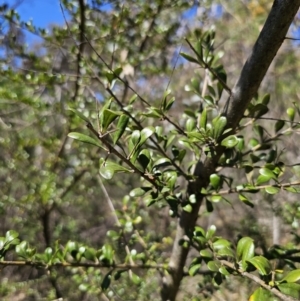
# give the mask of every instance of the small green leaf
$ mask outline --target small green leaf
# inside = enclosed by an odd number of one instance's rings
[[[104,292],[110,285],[111,281],[111,275],[112,271],[111,271],[107,273],[103,279],[102,284],[101,282],[101,287]]]
[[[119,112],[116,112],[109,109],[106,109],[101,112],[100,121],[101,132],[104,133],[105,133],[108,128],[113,121],[123,113]]]
[[[157,160],[153,163],[153,168],[156,167],[156,168],[162,166],[167,166],[171,164],[171,161],[167,158],[161,158]]]
[[[271,187],[273,186],[265,188],[265,191],[269,194],[276,194],[281,190],[277,187]]]
[[[185,211],[189,213],[191,213],[193,209],[191,205],[192,204],[188,204],[184,206],[183,209]]]
[[[189,268],[189,274],[190,276],[194,276],[199,271],[201,267],[201,264],[196,264],[192,266]]]
[[[172,97],[167,103],[165,107],[166,112],[167,111],[170,110],[172,106],[175,101],[175,97]]]
[[[141,136],[141,134],[139,130],[136,130],[132,132],[131,136],[131,140],[134,146],[135,146],[139,143]]]
[[[234,258],[235,256],[234,252],[233,251],[230,247],[225,247],[223,248],[222,248],[218,250],[217,251],[217,255],[223,257],[225,256],[226,257]]]
[[[244,195],[240,193],[239,195],[239,199],[248,206],[250,206],[252,209],[254,206],[254,204]]]
[[[137,188],[136,188],[132,190],[131,191],[129,194],[131,197],[139,197],[144,195],[147,191],[151,190],[151,188],[149,187],[139,187]]]
[[[223,266],[221,268],[220,266],[219,272],[225,276],[229,276],[230,274],[227,269]]]
[[[221,145],[226,147],[228,148],[232,148],[236,146],[239,142],[239,140],[235,135],[231,135],[227,137],[223,140],[222,139]]]
[[[112,134],[113,143],[116,144],[118,141],[122,136],[126,128],[129,121],[129,117],[126,115],[121,115],[118,121],[117,127],[117,131]]]
[[[264,97],[263,97],[261,102],[265,105],[269,105],[268,104],[270,100],[270,94],[268,93],[269,94],[265,94]]]
[[[220,267],[221,267],[219,262],[217,261],[209,261],[207,264],[208,269],[214,272],[218,272]]]
[[[68,108],[68,110],[72,112],[83,120],[88,123],[90,123],[89,119],[86,117],[80,112],[73,108]]]
[[[198,64],[199,64],[198,60],[187,54],[182,52],[180,52],[180,55],[188,61],[191,62]]]
[[[79,141],[91,144],[98,147],[105,149],[101,144],[101,143],[89,136],[80,133],[74,132],[72,132],[68,134],[68,137],[72,138]]]
[[[216,203],[220,202],[222,200],[222,196],[220,195],[214,195],[210,197],[211,202]]]
[[[194,130],[195,129],[195,125],[196,125],[195,119],[191,118],[189,118],[186,122],[186,131],[189,132]]]
[[[15,239],[19,236],[18,232],[14,231],[15,230],[10,230],[6,232],[5,238],[7,243],[9,243]]]
[[[213,255],[211,251],[206,249],[200,251],[200,255],[204,258],[213,258]]]
[[[207,199],[206,200],[206,208],[208,212],[213,212],[214,208],[213,207],[212,202]]]
[[[273,296],[268,290],[261,288],[257,288],[254,293],[250,296],[249,301],[268,301],[272,300]]]
[[[275,132],[278,132],[279,131],[284,127],[285,123],[283,120],[278,120],[275,124]]]
[[[205,131],[206,130],[207,120],[207,111],[205,107],[201,114],[199,128],[201,129],[202,127]]]
[[[216,139],[218,139],[222,134],[226,126],[227,122],[227,120],[225,116],[218,116],[212,121],[213,129],[213,137]]]
[[[231,245],[231,243],[227,240],[223,239],[219,239],[217,240],[213,243],[213,247],[216,251],[217,250],[224,248],[232,246]]]
[[[268,176],[263,175],[259,175],[256,181],[256,185],[260,185],[264,183],[269,181],[270,179],[270,177]]]
[[[286,111],[289,117],[290,121],[294,121],[295,113],[295,109],[290,107],[291,108],[286,109],[288,110]]]
[[[276,179],[276,176],[273,172],[273,171],[267,168],[261,168],[259,171],[259,172],[261,175],[269,177],[271,179]]]
[[[278,289],[283,293],[296,299],[297,300],[299,300],[300,298],[300,285],[296,283],[288,282],[290,283],[281,283],[277,285]]]
[[[252,258],[250,258],[246,261],[250,263],[259,271],[259,273],[262,275],[269,275],[271,272],[272,268],[270,263],[265,257],[261,256],[256,256]]]
[[[150,162],[151,158],[150,155],[150,151],[148,149],[144,149],[139,153],[138,157],[138,161],[144,169],[145,170]]]
[[[215,189],[219,189],[220,187],[221,177],[216,174],[212,174],[210,177],[210,183],[213,187]]]
[[[138,145],[139,147],[143,145],[146,141],[155,131],[156,130],[152,127],[147,127],[143,129],[140,133],[141,137]]]
[[[136,100],[138,96],[139,95],[135,94],[130,98],[129,103],[129,104],[133,104]]]
[[[132,272],[132,276],[131,279],[134,284],[139,285],[141,282],[141,278],[137,275],[133,273]]]
[[[111,179],[116,172],[125,172],[129,173],[133,172],[131,170],[120,165],[114,162],[110,161],[108,161],[100,160],[100,173],[103,178],[107,179]]]
[[[244,237],[240,239],[237,246],[237,260],[242,262],[242,268],[245,270],[247,267],[246,260],[248,260],[254,257],[254,251],[255,247],[253,241],[254,240],[249,237]]]
[[[217,228],[216,227],[215,225],[211,225],[208,230],[206,234],[206,238],[208,239],[212,238],[215,233]]]
[[[296,282],[300,280],[300,269],[295,269],[297,270],[294,270],[287,274],[281,281],[282,282]]]

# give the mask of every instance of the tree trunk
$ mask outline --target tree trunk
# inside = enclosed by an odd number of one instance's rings
[[[288,30],[300,6],[300,0],[295,0],[291,1],[285,0],[275,0],[269,15],[263,28],[255,44],[251,53],[243,67],[242,71],[229,99],[228,108],[224,114],[227,119],[227,127],[235,130],[252,98],[258,90],[261,83],[266,73],[278,50],[285,39]],[[169,274],[163,277],[161,293],[162,300],[174,301],[176,297],[183,275],[183,270],[189,250],[189,248],[183,246],[182,241],[188,241],[195,226],[203,197],[200,193],[202,187],[206,187],[209,182],[209,176],[215,172],[215,168],[222,153],[225,149],[219,146],[216,150],[216,155],[211,158],[207,158],[202,162],[198,162],[194,174],[197,178],[195,181],[188,183],[186,198],[195,193],[198,202],[193,206],[193,211],[189,213],[182,211],[177,221],[177,230],[169,265]]]

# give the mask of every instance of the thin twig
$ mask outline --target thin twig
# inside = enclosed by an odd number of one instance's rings
[[[140,170],[133,164],[132,164],[130,160],[125,157],[113,147],[111,145],[106,139],[108,137],[104,136],[101,136],[93,127],[91,123],[88,123],[87,126],[88,129],[105,145],[109,151],[111,153],[117,156],[123,162],[127,164],[132,170],[134,172],[138,174],[155,187],[158,188],[158,184],[156,182],[154,177],[150,175],[146,174]]]
[[[285,301],[296,301],[299,299],[296,299],[290,296],[286,295],[281,292],[275,287],[273,287],[267,284],[261,279],[255,275],[242,270],[242,269],[239,268],[232,263],[228,261],[224,260],[220,260],[221,263],[225,266],[226,266],[235,271],[242,276],[247,278],[255,282],[265,289],[267,290],[276,296]]]
[[[232,90],[231,89],[217,73],[205,62],[204,62],[202,58],[199,59],[201,59],[201,63],[203,64],[205,68],[209,70],[218,80],[225,90],[228,92],[229,96],[233,95],[232,94]],[[193,51],[197,56],[198,58],[198,54],[196,50],[193,46],[189,41],[187,38],[185,39],[188,44]]]

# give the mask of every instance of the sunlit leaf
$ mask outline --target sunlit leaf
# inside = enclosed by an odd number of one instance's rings
[[[270,262],[264,257],[262,256],[257,256],[247,259],[247,262],[251,263],[257,269],[261,275],[266,275],[270,274],[270,273],[272,269]]]
[[[103,145],[99,142],[93,138],[89,136],[80,133],[74,132],[72,132],[68,134],[68,137],[72,138],[79,141],[91,144],[98,147],[105,149]]]

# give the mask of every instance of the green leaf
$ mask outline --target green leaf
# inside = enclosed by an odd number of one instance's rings
[[[117,127],[117,131],[112,134],[113,143],[116,144],[118,141],[122,136],[126,128],[129,121],[129,117],[126,115],[121,115],[118,121]]]
[[[221,177],[216,174],[212,174],[211,176],[210,174],[210,183],[213,187],[214,189],[218,189],[220,188],[221,178]]]
[[[221,195],[214,195],[210,197],[211,202],[216,203],[220,202],[223,198]]]
[[[132,272],[132,276],[131,279],[134,284],[139,285],[141,282],[141,278],[137,275],[133,273]]]
[[[156,130],[152,127],[147,127],[143,129],[140,133],[140,138],[141,136],[138,146],[141,147],[146,141],[155,131]]]
[[[200,255],[204,258],[213,258],[213,255],[211,251],[206,249],[200,251]]]
[[[205,107],[201,114],[199,128],[201,129],[202,127],[205,131],[206,130],[207,120],[207,111]]]
[[[268,301],[272,300],[273,296],[268,290],[261,288],[257,288],[254,293],[250,296],[249,301]]]
[[[106,149],[101,145],[102,144],[93,138],[84,134],[83,134],[76,132],[71,132],[68,134],[68,138],[69,137],[82,142],[94,145],[95,146],[99,147],[103,149]]]
[[[156,168],[162,166],[167,166],[171,164],[171,163],[170,159],[166,158],[161,158],[157,160],[153,163],[153,168],[156,167]]]
[[[198,64],[199,64],[198,60],[187,54],[182,52],[180,52],[180,55],[188,61],[191,62]]]
[[[255,247],[253,241],[254,240],[249,237],[244,237],[240,239],[237,246],[237,260],[240,261],[241,261],[241,265],[244,270],[247,268],[247,264],[246,261],[254,257],[254,253]]]
[[[276,194],[281,190],[277,187],[271,187],[273,186],[265,188],[265,191],[269,194]]]
[[[271,272],[272,268],[270,263],[265,257],[261,256],[255,256],[255,257],[248,259],[247,262],[251,263],[259,272],[262,275],[269,275]]]
[[[139,95],[135,94],[130,98],[129,103],[129,104],[133,104],[136,100],[138,97],[138,96]]]
[[[132,190],[131,191],[129,194],[131,197],[139,197],[144,195],[147,191],[151,190],[151,188],[149,187],[139,187],[137,188],[136,188]]]
[[[228,148],[232,148],[236,146],[239,142],[239,140],[235,135],[231,135],[227,137],[223,140],[222,139],[221,145],[226,147]]]
[[[196,125],[195,119],[191,118],[189,118],[186,122],[186,131],[189,132],[194,130],[195,129],[195,125]]]
[[[252,209],[254,206],[254,204],[244,195],[240,193],[239,195],[239,199],[248,206],[250,206]]]
[[[111,271],[107,273],[103,279],[102,284],[101,282],[101,287],[104,292],[110,285],[111,281],[112,274],[111,276],[112,271]]]
[[[106,109],[102,111],[100,117],[100,124],[101,132],[104,133],[105,133],[112,122],[118,117],[123,114],[120,112],[116,112],[109,109]]]
[[[141,134],[139,130],[136,130],[132,132],[131,136],[131,140],[134,146],[138,145],[139,142],[141,137]]]
[[[275,132],[278,132],[279,131],[284,127],[285,123],[283,120],[278,120],[275,124]]]
[[[282,282],[296,282],[300,280],[300,269],[295,269],[297,270],[294,270],[287,274],[281,281]]]
[[[191,205],[192,204],[188,204],[184,206],[183,209],[185,211],[189,213],[191,213],[193,209]]]
[[[90,123],[89,119],[86,117],[80,112],[73,108],[68,108],[68,110],[72,112],[77,116],[81,118],[83,120],[88,123]]]
[[[256,185],[260,185],[264,183],[269,181],[270,179],[270,177],[268,176],[263,175],[259,175],[256,181]]]
[[[295,109],[290,107],[291,108],[286,109],[288,110],[286,111],[289,117],[290,121],[294,121],[295,113]]]
[[[148,149],[144,149],[139,153],[138,158],[138,162],[140,163],[144,170],[146,170],[147,167],[151,160],[150,151]]]
[[[217,255],[223,257],[223,256],[233,258],[235,257],[235,255],[233,251],[230,247],[223,247],[225,248],[221,248],[217,250]]]
[[[220,266],[219,272],[223,275],[225,276],[229,276],[230,274],[226,268],[227,267],[222,266],[221,268]]]
[[[10,231],[7,231],[5,236],[6,242],[6,243],[10,243],[11,242],[19,236],[18,232],[17,232],[13,230],[8,230]]]
[[[214,272],[218,272],[221,266],[219,262],[217,261],[209,261],[207,264],[208,269]]]
[[[167,111],[170,110],[172,106],[175,101],[175,97],[172,97],[167,103],[165,107],[166,112]]]
[[[215,225],[211,225],[208,230],[206,234],[206,238],[208,239],[212,238],[215,233],[217,228],[216,227]]]
[[[225,116],[218,116],[212,121],[213,129],[213,137],[216,139],[218,139],[222,134],[226,126],[227,122],[227,120]]]
[[[99,260],[105,263],[112,265],[114,261],[114,251],[112,247],[110,245],[106,244],[101,248],[101,256],[100,254]]]
[[[265,105],[269,105],[268,104],[270,100],[270,94],[268,93],[269,94],[265,94],[264,97],[263,97],[261,102]]]
[[[104,161],[103,159],[101,160],[100,161],[100,173],[103,178],[108,179],[112,179],[113,175],[117,172],[125,172],[129,173],[133,172],[131,170],[120,165],[114,162],[110,161]]]
[[[294,298],[298,300],[300,299],[300,284],[294,283],[281,283],[277,285],[278,289],[283,293]]]
[[[273,172],[273,171],[267,168],[261,168],[259,171],[260,174],[264,176],[269,177],[271,179],[276,179],[276,176]]]
[[[214,208],[213,207],[212,202],[207,199],[206,200],[206,208],[208,212],[213,212]]]
[[[201,266],[200,262],[199,264],[196,264],[190,267],[189,270],[189,274],[190,276],[194,276],[199,271],[201,267]]]
[[[230,247],[231,245],[231,243],[227,240],[221,238],[221,239],[216,240],[213,244],[213,246],[214,250],[218,250],[223,248]]]

